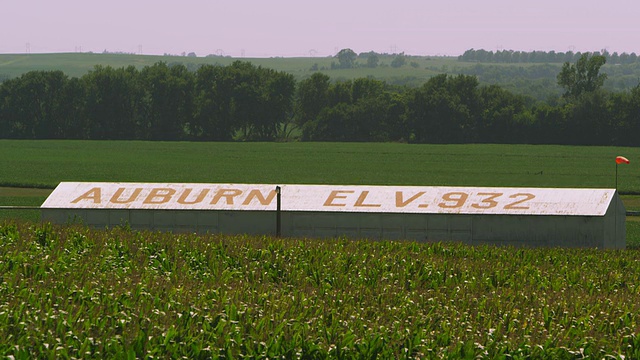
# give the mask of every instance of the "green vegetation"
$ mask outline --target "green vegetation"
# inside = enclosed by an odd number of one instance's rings
[[[419,145],[392,143],[233,143],[109,141],[26,141],[4,140],[0,142],[0,166],[6,170],[0,174],[0,186],[36,188],[19,192],[0,188],[0,205],[38,206],[43,202],[49,191],[37,188],[53,189],[60,181],[225,183],[304,184],[342,184],[454,186],[615,188],[615,156],[623,155],[631,160],[631,164],[618,165],[618,187],[628,211],[640,211],[640,169],[636,164],[640,156],[640,148],[469,144],[465,145]],[[31,210],[0,210],[0,218],[15,218],[38,221],[40,212]],[[640,224],[628,222],[628,247],[640,246]]]
[[[30,71],[50,71],[59,70],[72,77],[80,77],[86,74],[97,65],[119,68],[131,65],[139,69],[160,62],[171,64],[182,64],[193,71],[202,65],[221,65],[226,66],[237,60],[248,61],[255,65],[289,73],[299,81],[307,78],[317,71],[330,76],[333,81],[353,80],[359,78],[372,78],[395,85],[417,87],[435,75],[444,74],[461,74],[477,76],[483,85],[497,84],[515,93],[528,95],[544,101],[551,94],[559,95],[560,91],[555,78],[560,71],[563,62],[574,62],[580,53],[559,57],[544,59],[539,51],[532,57],[519,52],[516,60],[512,51],[502,51],[501,55],[507,54],[509,59],[502,55],[499,59],[486,55],[492,52],[470,50],[461,57],[400,55],[406,59],[406,65],[399,67],[390,66],[399,54],[374,54],[377,61],[370,62],[371,53],[359,54],[355,67],[345,69],[337,67],[332,68],[332,64],[340,62],[335,57],[263,58],[234,58],[222,56],[193,57],[185,56],[160,56],[125,54],[61,53],[53,54],[0,54],[0,80],[17,77]],[[627,55],[624,59],[618,54],[605,54],[608,65],[604,65],[603,72],[608,73],[609,81],[604,85],[608,90],[617,91],[627,90],[637,85],[640,72],[636,56]]]
[[[4,209],[0,208],[0,219],[20,219],[24,221],[38,222],[40,219],[40,211],[32,209],[34,207],[39,207],[45,200],[52,190],[48,189],[22,188],[0,187],[0,207],[24,207],[24,209],[17,209],[13,208],[9,209]]]
[[[521,249],[434,243],[291,239],[260,237],[133,232],[126,228],[99,231],[77,226],[60,227],[38,223],[35,211],[10,212],[0,209],[0,215],[32,221],[2,223],[0,233],[0,356],[17,359],[37,358],[234,358],[244,356],[255,358],[530,358],[553,359],[594,358],[640,358],[639,253],[640,221],[632,216],[627,222],[628,251],[584,249]],[[640,209],[639,148],[512,145],[412,145],[400,143],[202,143],[121,141],[0,141],[0,186],[32,188],[20,190],[0,188],[1,205],[38,205],[59,181],[211,182],[566,187],[614,187],[617,155],[625,155],[632,163],[618,167],[618,184],[629,210]],[[421,59],[403,56],[402,61],[382,56],[366,63],[372,67],[339,68],[332,59],[250,59],[254,65],[287,72],[305,82],[316,70],[332,76],[331,96],[348,95],[351,102],[339,102],[316,114],[311,129],[325,135],[322,122],[369,117],[362,110],[373,104],[398,105],[394,92],[367,77],[387,76],[389,84],[418,85],[440,73],[479,72],[483,84],[497,68],[505,67],[520,74],[553,73],[548,65],[489,65],[459,62],[444,58]],[[177,58],[83,54],[0,56],[0,81],[34,70],[57,71],[107,80],[137,91],[140,83],[118,82],[139,69],[173,82],[166,90],[184,89],[185,70],[195,71],[201,63],[229,66],[233,58]],[[468,106],[478,99],[487,100],[490,117],[475,119],[503,129],[502,119],[517,119],[520,124],[534,123],[530,113],[516,117],[525,106],[523,100],[494,87],[480,88],[468,77],[439,76],[411,95],[414,104],[426,103],[425,113],[442,111],[435,119],[466,120]],[[568,137],[570,143],[604,135],[601,119],[632,122],[640,87],[633,92],[609,95],[596,91],[562,106],[544,106],[532,112],[555,124],[571,118],[584,133],[540,131],[544,136]],[[6,109],[5,115],[22,119],[9,130],[20,132],[26,115],[38,120],[25,133],[53,135],[39,121],[52,114],[72,114],[43,102],[38,108],[43,113],[25,114]],[[39,78],[50,76],[49,85],[65,82],[63,73],[27,75],[25,83],[5,81],[13,86],[59,94],[55,87],[37,87]],[[432,132],[452,133],[427,117],[418,117],[423,128],[413,136],[433,143]],[[160,96],[139,109],[156,111],[153,119],[173,118],[160,110]],[[517,79],[544,95],[549,92],[525,77]],[[129,113],[102,115],[108,121],[123,121]],[[71,95],[82,89],[76,80],[63,89]],[[100,106],[131,105],[130,97]],[[251,95],[251,87],[236,86],[232,89]],[[191,104],[164,93],[185,109]],[[617,116],[607,116],[609,109],[626,109]],[[636,139],[633,126],[621,136]],[[93,95],[106,94],[104,86],[96,86]],[[97,62],[122,69],[94,68]],[[176,60],[181,66],[152,65]],[[151,118],[132,111],[138,121]],[[520,127],[507,131],[511,135],[528,128]],[[122,96],[121,87],[109,94]],[[27,96],[19,101],[33,105]],[[233,71],[249,67],[238,64]]]
[[[0,83],[0,138],[15,139],[147,140],[200,141],[335,141],[439,143],[507,143],[624,146],[640,146],[639,127],[640,85],[623,92],[610,92],[604,89],[605,74],[600,73],[605,57],[584,54],[575,66],[566,62],[556,80],[567,91],[564,97],[547,93],[544,102],[517,94],[497,85],[483,85],[475,75],[434,75],[417,87],[398,86],[369,77],[334,82],[329,75],[319,72],[297,82],[292,74],[239,61],[226,66],[205,65],[191,69],[183,64],[156,63],[138,70],[135,66],[121,67],[97,66],[80,78],[70,78],[62,71],[32,71]],[[353,54],[334,67],[340,70],[352,70]],[[367,70],[376,68],[356,67]]]
[[[30,71],[50,71],[59,70],[72,77],[80,77],[85,75],[97,65],[108,66],[115,68],[134,66],[140,70],[146,66],[151,66],[158,62],[164,62],[170,64],[180,63],[190,68],[194,69],[198,66],[207,64],[212,65],[229,65],[238,59],[226,57],[207,57],[203,58],[175,56],[162,56],[115,54],[65,53],[57,54],[38,54],[6,55],[0,54],[0,74],[13,78]],[[243,59],[251,62],[258,66],[281,70],[285,69],[289,72],[294,73],[309,69],[313,62],[304,58],[253,58],[251,59]],[[327,60],[326,65],[330,65],[331,59]]]
[[[389,66],[394,57],[385,55],[379,55],[380,65],[374,68],[359,67],[350,69],[340,69],[330,70],[332,63],[338,60],[331,57],[278,58],[235,58],[219,56],[205,57],[164,56],[116,54],[63,53],[61,54],[18,54],[14,55],[0,54],[0,77],[14,78],[30,71],[50,71],[59,70],[72,77],[80,77],[85,75],[97,65],[108,66],[116,68],[134,66],[140,70],[146,66],[151,66],[159,62],[170,64],[182,64],[193,70],[202,65],[216,65],[227,66],[238,60],[246,61],[258,66],[286,72],[292,74],[299,80],[306,78],[316,71],[331,74],[336,79],[352,79],[371,76],[383,80],[399,80],[406,77],[418,78],[424,81],[436,74],[442,73],[440,70],[454,66],[463,67],[470,66],[474,63],[464,64],[457,64],[456,57],[410,57],[416,61],[420,61],[422,70],[407,66],[400,69],[396,69]],[[427,67],[441,69],[436,71],[425,68]]]
[[[568,62],[564,64],[562,70],[558,75],[558,82],[565,90],[564,97],[578,97],[585,93],[593,92],[601,87],[606,79],[606,74],[599,73],[601,67],[605,64],[606,60],[605,56],[595,56],[589,57],[586,53],[577,61],[575,65]]]
[[[640,270],[637,251],[606,251],[591,249],[524,249],[462,246],[457,244],[331,240],[277,239],[262,237],[180,235],[132,232],[126,229],[94,232],[85,228],[6,223],[0,227],[0,339],[0,356],[16,358],[239,358],[362,358],[536,358],[543,359],[612,358],[640,358],[640,306],[638,302]]]
[[[100,231],[77,227],[58,227],[35,222],[0,225],[0,339],[0,354],[18,359],[32,357],[148,357],[231,358],[243,354],[256,357],[358,358],[383,357],[461,358],[488,357],[574,358],[582,354],[594,357],[638,357],[638,279],[637,250],[620,251],[471,247],[454,244],[430,244],[336,240],[274,239],[265,237],[177,235],[120,230]],[[347,143],[221,143],[66,141],[0,141],[2,184],[53,188],[59,181],[219,182],[522,186],[613,187],[616,155],[626,155],[633,163],[619,166],[619,185],[626,192],[640,192],[637,148],[500,145],[431,145]],[[49,189],[0,189],[0,199],[15,204],[38,204]],[[629,248],[640,245],[640,222],[627,221]]]
[[[31,141],[1,140],[0,145],[0,166],[6,170],[0,173],[0,185],[7,186],[53,188],[61,181],[256,183],[415,185],[534,187],[566,187],[615,188],[616,156],[621,154],[631,160],[631,164],[618,165],[618,185],[620,192],[628,194],[640,194],[640,168],[636,163],[640,157],[640,148],[471,144],[461,145],[424,145],[392,143],[299,143],[150,142],[132,141],[69,141],[65,140]]]
[[[626,230],[627,249],[632,249],[636,250],[640,249],[640,216],[627,216],[625,224]]]

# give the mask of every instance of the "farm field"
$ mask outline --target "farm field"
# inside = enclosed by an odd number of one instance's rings
[[[266,237],[178,234],[132,231],[124,227],[107,230],[41,224],[26,210],[20,217],[3,210],[0,225],[0,356],[16,358],[236,358],[240,357],[329,358],[530,358],[553,359],[595,358],[630,359],[640,357],[640,252],[640,222],[631,216],[626,223],[629,249],[622,251],[587,249],[531,249],[394,241],[282,239]],[[639,148],[504,145],[431,145],[344,143],[222,143],[58,141],[1,141],[0,204],[38,206],[59,181],[357,184],[547,187],[615,187],[615,155],[625,155],[632,163],[618,167],[618,184],[628,209],[640,209]]]
[[[623,155],[631,160],[631,164],[618,166],[618,189],[623,194],[640,194],[640,150],[635,148],[522,145],[419,145],[395,143],[217,143],[118,141],[72,141],[58,140],[44,141],[0,140],[0,164],[4,170],[0,175],[0,186],[18,187],[53,188],[61,181],[168,182],[245,183],[358,184],[385,185],[541,187],[567,187],[612,188],[616,187],[616,155]]]
[[[618,187],[628,211],[640,211],[640,167],[635,165],[640,158],[640,149],[633,148],[511,145],[419,145],[391,143],[231,143],[150,142],[132,141],[42,141],[0,140],[0,150],[5,156],[0,160],[0,164],[6,171],[0,173],[0,205],[39,206],[50,192],[60,181],[134,182],[249,183],[280,184],[294,183],[307,184],[344,184],[454,186],[544,187],[615,188],[615,156],[622,154],[631,160],[630,165],[618,165]],[[0,210],[0,218],[18,218],[36,221],[40,218],[37,210]],[[629,246],[640,245],[640,222],[631,216],[627,224]]]
[[[8,222],[0,225],[0,356],[18,359],[37,358],[261,358],[356,359],[369,358],[482,359],[508,358],[525,359],[636,359],[640,357],[639,255],[637,250],[607,251],[592,249],[525,249],[393,241],[277,239],[267,237],[174,235],[165,233],[134,232],[122,227],[107,231]]]

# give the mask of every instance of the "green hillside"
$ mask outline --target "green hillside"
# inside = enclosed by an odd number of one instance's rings
[[[354,67],[347,69],[332,67],[332,63],[337,64],[338,60],[334,57],[309,57],[287,58],[282,57],[262,58],[235,58],[224,56],[162,56],[129,54],[63,53],[52,54],[0,54],[0,82],[5,79],[17,77],[29,71],[45,71],[60,70],[71,77],[81,77],[97,65],[110,66],[116,68],[134,66],[140,69],[162,61],[168,64],[183,64],[193,71],[203,64],[228,65],[235,61],[246,61],[258,66],[292,74],[298,81],[308,78],[315,72],[326,73],[333,81],[342,81],[360,78],[372,78],[386,82],[391,85],[415,87],[420,86],[431,77],[440,74],[456,75],[461,74],[477,76],[482,85],[497,84],[512,92],[530,96],[536,99],[545,101],[552,97],[557,97],[561,92],[556,80],[562,66],[562,62],[546,63],[503,63],[475,61],[459,61],[457,57],[421,56],[404,55],[404,65],[397,67],[391,65],[398,54],[378,54],[378,66],[371,68],[367,66],[366,54],[360,54],[354,63]],[[606,64],[601,71],[609,76],[603,88],[612,91],[625,91],[636,86],[640,77],[640,62],[626,64]]]
[[[87,73],[96,65],[118,67],[135,66],[139,68],[152,65],[158,62],[175,63],[180,63],[193,68],[203,64],[211,64],[228,65],[235,61],[247,61],[259,66],[288,72],[300,79],[308,77],[316,71],[311,69],[317,67],[318,71],[322,71],[337,79],[341,78],[346,79],[371,76],[377,78],[390,80],[395,78],[410,77],[421,79],[427,79],[435,74],[442,73],[454,66],[467,67],[472,64],[458,63],[457,58],[453,57],[409,57],[419,64],[418,68],[407,65],[400,68],[393,68],[389,66],[394,56],[380,56],[380,64],[376,69],[361,68],[330,70],[332,62],[338,62],[335,58],[330,57],[284,58],[236,58],[219,56],[199,57],[177,56],[163,56],[120,54],[64,53],[57,54],[0,54],[0,78],[15,77],[29,71],[40,70],[60,70],[72,77],[79,77]]]

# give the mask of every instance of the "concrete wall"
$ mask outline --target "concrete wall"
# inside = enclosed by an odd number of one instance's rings
[[[622,248],[626,247],[624,223],[607,217],[491,215],[420,214],[375,214],[333,213],[309,214],[293,213],[283,219],[283,235],[299,237],[311,237],[322,238],[344,236],[355,238],[388,239],[406,239],[431,242],[436,241],[453,241],[476,245],[485,244],[523,247],[577,247]]]
[[[103,228],[126,225],[135,230],[148,230],[183,232],[241,234],[275,234],[275,212],[247,211],[216,211],[194,210],[160,210],[120,209],[42,209],[42,220],[60,224],[66,224],[77,223],[87,225],[94,228]]]
[[[476,215],[454,214],[411,214],[312,212],[282,212],[282,237],[332,238],[341,237],[396,240],[401,239],[432,242],[441,241],[453,241],[476,245],[485,244],[524,247],[589,247],[622,249],[626,246],[624,218],[624,208],[622,208],[622,216],[618,216],[620,208],[614,207],[604,216]],[[42,220],[60,224],[77,222],[97,228],[102,228],[128,224],[132,229],[141,230],[147,229],[163,231],[235,234],[257,234],[276,235],[276,213],[272,211],[215,211],[193,210],[61,209],[42,209]]]

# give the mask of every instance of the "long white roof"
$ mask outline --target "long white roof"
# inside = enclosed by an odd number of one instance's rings
[[[221,210],[274,211],[277,205],[276,187],[281,188],[281,211],[334,212],[403,213],[447,214],[453,213],[466,214],[558,215],[585,216],[604,216],[616,193],[614,189],[523,188],[416,186],[315,185],[231,184],[180,183],[111,183],[89,182],[61,182],[42,205],[41,208],[82,209],[134,209]]]

